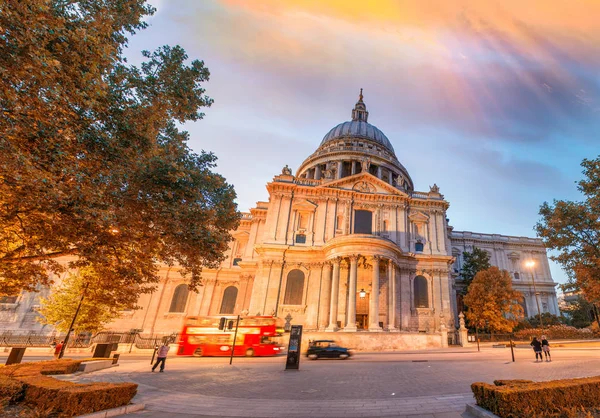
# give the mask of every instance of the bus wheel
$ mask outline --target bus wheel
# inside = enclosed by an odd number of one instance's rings
[[[193,352],[193,356],[198,357],[202,357],[203,355],[202,349],[200,348],[198,348]]]
[[[254,350],[251,348],[250,348],[246,350],[245,355],[247,357],[253,357],[254,355]]]

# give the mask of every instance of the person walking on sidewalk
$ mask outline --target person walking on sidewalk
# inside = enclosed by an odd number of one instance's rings
[[[549,343],[546,337],[547,336],[542,335],[542,343],[541,341],[542,346],[542,350],[545,356],[547,362],[551,362],[550,347]]]
[[[541,361],[543,362],[542,351],[542,343],[536,338],[538,337],[533,337],[533,341],[529,344],[533,347],[536,357],[536,362],[538,362],[538,355],[540,360]]]
[[[170,350],[169,343],[167,340],[158,350],[157,358],[156,362],[153,366],[152,368],[152,372],[155,372],[154,371],[159,364],[160,362],[160,372],[163,372],[165,367],[165,363],[168,352]]]
[[[61,351],[64,344],[64,341],[61,341],[61,342],[55,345],[54,348],[54,357],[55,359],[59,359],[59,356]]]

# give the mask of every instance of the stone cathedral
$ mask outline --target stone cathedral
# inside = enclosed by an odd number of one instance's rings
[[[443,331],[456,329],[462,300],[456,296],[461,285],[459,275],[463,253],[476,247],[489,251],[491,263],[512,273],[514,287],[525,294],[523,306],[528,317],[539,311],[558,314],[557,299],[545,249],[540,239],[454,231],[446,216],[449,204],[435,184],[426,191],[417,191],[408,170],[397,158],[391,142],[381,130],[371,124],[362,93],[351,112],[351,120],[338,124],[327,133],[314,153],[308,156],[294,174],[287,166],[266,185],[270,198],[244,213],[225,260],[218,270],[204,270],[204,284],[198,293],[190,292],[175,268],[164,267],[161,271],[163,279],[158,291],[142,297],[139,302],[140,310],[123,312],[121,318],[108,327],[114,330],[144,329],[144,333],[170,333],[179,331],[185,315],[275,315],[301,325],[310,336],[333,338],[364,347],[415,348],[444,346]],[[40,329],[41,325],[34,321],[37,296],[25,293],[0,311],[0,327],[4,329]],[[525,261],[535,261],[534,268],[525,267]]]

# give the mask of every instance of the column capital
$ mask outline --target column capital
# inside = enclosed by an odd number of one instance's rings
[[[338,256],[339,257],[335,257],[329,260],[330,261],[332,265],[337,265],[339,266],[343,260],[343,258]]]
[[[356,254],[351,254],[353,255],[349,255],[348,258],[349,258],[351,262],[357,262],[360,257],[360,255]]]

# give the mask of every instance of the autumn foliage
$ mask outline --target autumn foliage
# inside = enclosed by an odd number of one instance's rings
[[[536,231],[547,247],[558,253],[550,257],[559,263],[568,274],[574,289],[581,289],[589,302],[596,304],[600,303],[600,157],[582,161],[584,179],[578,182],[578,189],[582,194],[583,199],[579,201],[556,200],[551,204],[545,202],[540,208],[541,219],[536,225]]]
[[[523,316],[523,309],[519,303],[523,300],[522,294],[512,288],[512,281],[508,272],[494,267],[478,272],[471,283],[464,301],[469,308],[466,313],[466,317],[470,326],[488,330],[492,332],[512,332],[514,327]]]

